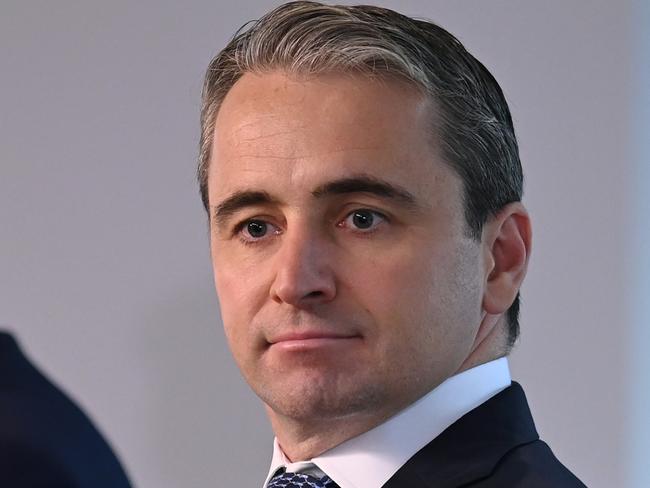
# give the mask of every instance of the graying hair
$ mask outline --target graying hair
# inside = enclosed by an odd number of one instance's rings
[[[469,235],[480,240],[482,228],[488,218],[508,203],[522,199],[523,177],[516,139],[509,109],[501,88],[486,68],[450,33],[432,22],[413,19],[388,9],[371,6],[340,6],[308,1],[297,1],[281,5],[258,20],[242,27],[224,49],[211,61],[206,74],[202,95],[200,152],[198,168],[198,177],[203,203],[209,214],[208,191],[208,173],[215,120],[222,101],[239,78],[246,72],[264,73],[278,70],[297,75],[315,75],[327,73],[351,73],[369,77],[401,79],[430,97],[437,109],[437,120],[432,130],[436,132],[444,160],[459,176],[463,182],[465,215]],[[520,300],[518,295],[508,312],[510,348],[519,334],[518,314]]]

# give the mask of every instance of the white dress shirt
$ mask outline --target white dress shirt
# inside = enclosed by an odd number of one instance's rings
[[[342,488],[380,488],[415,454],[457,420],[510,385],[511,379],[507,359],[501,358],[470,369],[451,377],[427,394],[380,425],[335,447],[308,461],[292,463],[286,458],[275,438],[272,462],[264,487],[278,469],[283,467],[289,472],[299,472],[319,477],[325,473]]]

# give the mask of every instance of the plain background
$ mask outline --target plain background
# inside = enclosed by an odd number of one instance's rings
[[[168,2],[3,1],[0,7],[0,323],[14,331],[29,354],[90,413],[115,447],[138,488],[260,486],[268,468],[273,438],[260,404],[239,375],[225,344],[211,276],[206,223],[194,178],[199,131],[199,96],[203,73],[210,59],[239,27],[278,3],[264,0]],[[648,238],[650,175],[648,164],[650,31],[650,9],[645,1],[574,0],[522,1],[378,1],[410,15],[432,19],[451,31],[491,70],[503,87],[514,115],[526,178],[525,199],[534,221],[534,253],[523,293],[522,338],[511,360],[513,377],[525,386],[540,432],[561,459],[591,487],[650,487],[645,457],[649,451],[650,427],[644,413],[650,409],[647,318],[650,266],[643,240]]]

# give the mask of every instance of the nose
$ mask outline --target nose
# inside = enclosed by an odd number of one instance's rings
[[[323,237],[310,233],[301,231],[292,233],[286,231],[282,241],[281,248],[275,256],[275,275],[270,291],[271,298],[278,303],[284,303],[299,308],[308,308],[314,305],[331,301],[336,295],[336,282],[332,267],[332,251]]]

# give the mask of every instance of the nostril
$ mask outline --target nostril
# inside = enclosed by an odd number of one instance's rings
[[[306,295],[306,298],[314,298],[319,297],[323,295],[323,292],[321,291],[312,291]]]

